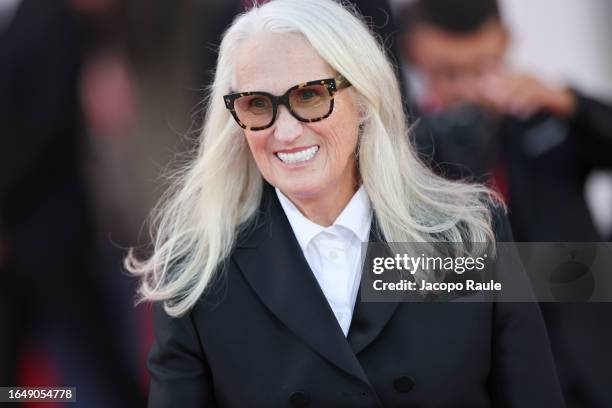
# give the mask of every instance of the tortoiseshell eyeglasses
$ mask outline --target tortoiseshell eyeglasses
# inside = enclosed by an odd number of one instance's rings
[[[336,76],[338,77],[311,81],[293,86],[280,96],[276,96],[266,92],[257,91],[233,93],[224,96],[225,105],[239,125],[244,129],[254,131],[262,130],[272,126],[277,116],[279,105],[284,105],[295,118],[303,122],[315,122],[326,118],[331,115],[334,105],[334,94],[338,91],[352,85],[342,75]]]

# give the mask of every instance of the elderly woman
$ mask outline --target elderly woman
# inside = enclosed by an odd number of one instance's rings
[[[150,407],[279,407],[286,406],[349,407],[409,406],[430,407],[552,407],[563,406],[541,317],[535,304],[360,302],[361,242],[491,242],[511,238],[504,216],[485,187],[449,182],[433,175],[417,159],[409,142],[397,79],[383,49],[356,12],[329,0],[274,0],[238,16],[223,37],[199,152],[191,164],[180,172],[174,189],[166,197],[155,216],[155,247],[151,257],[140,261],[131,254],[126,263],[129,270],[142,277],[141,300],[154,301],[155,341],[149,356]]]

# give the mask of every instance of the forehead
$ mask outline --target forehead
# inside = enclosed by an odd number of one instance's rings
[[[479,64],[484,61],[502,58],[505,50],[505,33],[499,24],[486,24],[483,28],[473,34],[463,35],[458,35],[441,30],[431,26],[425,25],[416,28],[411,36],[409,47],[411,58],[416,64],[427,68],[446,67],[468,68]]]
[[[318,54],[302,35],[293,33],[281,33],[259,32],[254,35],[241,44],[237,52],[235,62],[235,82],[236,90],[245,91],[264,91],[279,94],[296,84],[309,81],[333,77],[334,71]]]

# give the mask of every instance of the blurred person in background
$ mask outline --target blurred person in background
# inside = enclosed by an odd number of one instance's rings
[[[470,178],[495,184],[508,199],[510,220],[517,241],[597,241],[609,239],[598,234],[584,198],[585,180],[592,170],[612,166],[612,107],[584,95],[576,89],[552,85],[538,78],[514,71],[504,60],[510,37],[495,0],[416,0],[403,7],[400,13],[402,25],[402,49],[407,60],[411,97],[422,119],[415,133],[416,145],[435,170],[449,178]],[[609,304],[542,304],[568,404],[572,407],[595,407],[612,406],[612,392],[607,383],[612,362],[612,311]]]
[[[596,241],[609,238],[600,236],[596,231],[584,199],[584,182],[591,169],[612,166],[612,107],[584,95],[576,89],[551,85],[538,78],[514,71],[505,64],[504,58],[510,38],[495,0],[413,1],[400,12],[404,30],[403,48],[409,64],[410,90],[423,122],[418,132],[417,143],[425,154],[432,157],[436,169],[450,178],[473,177],[482,181],[492,175],[498,177],[499,186],[509,199],[511,221],[517,241],[541,241],[564,240]]]
[[[62,0],[16,0],[0,8],[0,109],[2,115],[0,145],[0,325],[0,386],[76,386],[81,392],[77,405],[91,407],[99,406],[136,407],[145,405],[141,388],[119,347],[119,338],[113,318],[109,314],[111,299],[104,289],[94,257],[94,227],[81,164],[83,133],[77,89],[83,58],[83,38],[87,31],[80,23],[71,7],[83,2],[68,3]],[[42,349],[24,374],[23,359],[31,347]],[[36,371],[43,371],[44,359],[52,360],[54,376],[48,378]]]

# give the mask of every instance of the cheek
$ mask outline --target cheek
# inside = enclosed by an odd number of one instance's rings
[[[355,147],[356,139],[352,134],[352,130],[344,126],[338,126],[340,127],[328,129],[326,133],[326,143],[330,149],[330,153],[338,158],[342,158],[353,151]]]
[[[355,150],[357,142],[358,134],[359,116],[354,106],[352,104],[348,106],[343,106],[338,110],[338,114],[332,121],[328,123],[326,129],[322,131],[325,136],[326,144],[328,144],[332,154],[338,159],[344,159],[352,154]]]
[[[269,132],[244,132],[246,140],[250,150],[256,161],[258,162],[266,156],[266,150],[267,142],[269,138]]]
[[[338,123],[324,128],[319,128],[317,131],[325,152],[322,158],[324,160],[323,164],[325,171],[334,174],[343,171],[348,165],[354,154],[357,142],[357,129],[345,124]]]

